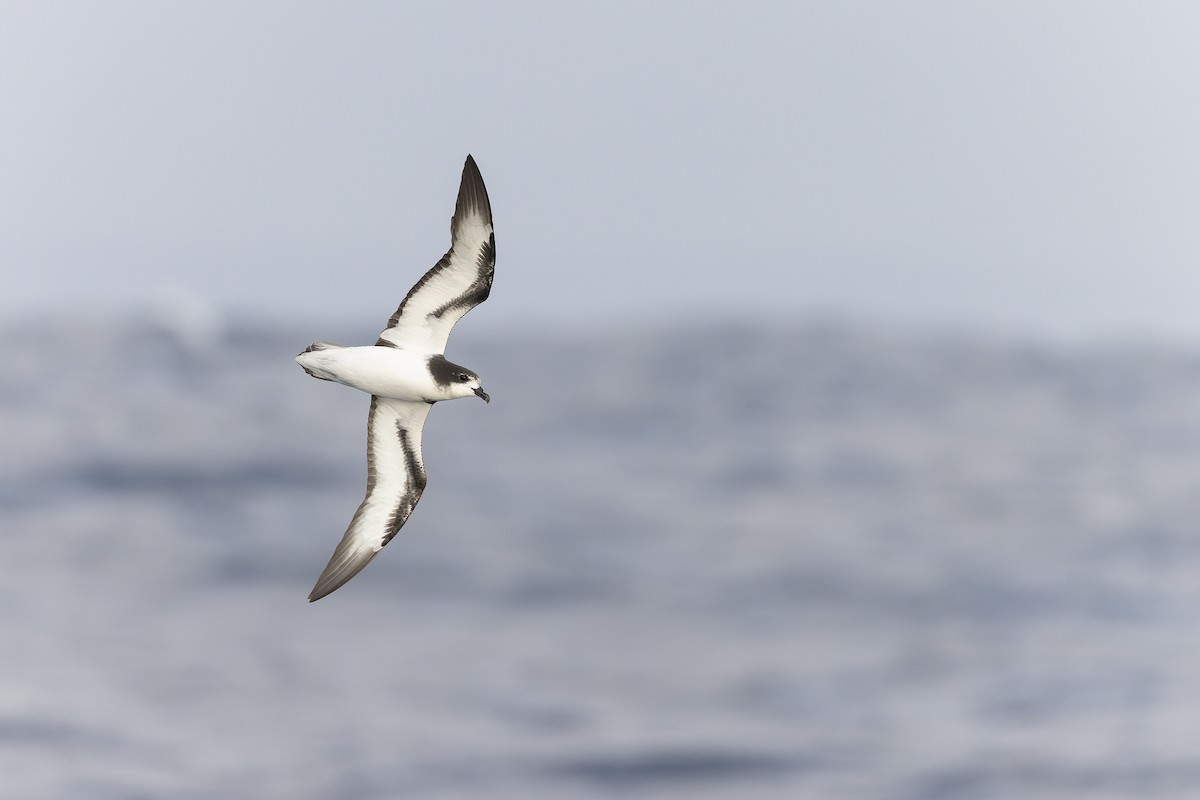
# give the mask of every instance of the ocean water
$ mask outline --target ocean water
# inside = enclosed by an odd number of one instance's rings
[[[457,401],[435,407],[424,436],[429,488],[405,529],[361,575],[319,604],[305,598],[363,493],[366,397],[305,376],[290,358],[312,339],[337,336],[301,326],[172,332],[146,321],[62,320],[8,326],[0,396],[0,797],[99,800],[245,798],[844,798],[1198,798],[1200,784],[1200,352],[1116,345],[1068,348],[840,325],[651,327],[589,338],[512,333],[487,337],[464,324],[448,355],[480,372],[494,402]]]

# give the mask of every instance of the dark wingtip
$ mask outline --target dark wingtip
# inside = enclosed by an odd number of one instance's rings
[[[380,551],[362,550],[346,544],[345,536],[335,550],[328,563],[317,580],[309,595],[309,601],[314,602],[336,591],[348,582],[366,567]]]
[[[456,206],[454,220],[461,219],[465,213],[476,213],[482,216],[487,224],[491,224],[492,218],[490,202],[482,176],[472,155],[468,154],[464,164]]]

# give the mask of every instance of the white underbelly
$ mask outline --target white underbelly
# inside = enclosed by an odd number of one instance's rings
[[[421,401],[433,398],[436,389],[429,374],[425,356],[390,347],[368,346],[323,349],[305,353],[297,357],[297,362],[321,377],[353,387],[374,395],[412,401]]]

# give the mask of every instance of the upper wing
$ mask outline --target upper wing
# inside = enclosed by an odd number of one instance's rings
[[[495,242],[490,204],[484,183],[473,158],[469,154],[465,163],[451,227],[452,241],[450,251],[416,283],[391,317],[377,344],[410,347],[430,353],[443,353],[452,328],[466,312],[488,298],[492,283],[495,259]]]
[[[410,402],[373,396],[368,419],[367,465],[368,475],[366,493],[347,530],[309,596],[309,601],[315,601],[337,589],[361,571],[401,528],[420,498],[426,483],[421,450],[421,433],[431,405],[423,402]]]

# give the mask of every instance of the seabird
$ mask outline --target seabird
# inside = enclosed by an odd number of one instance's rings
[[[426,484],[421,445],[422,428],[433,403],[473,395],[490,402],[476,372],[446,360],[444,351],[450,332],[459,319],[490,295],[495,261],[495,242],[489,198],[475,160],[467,155],[451,226],[451,249],[412,287],[373,346],[352,347],[317,341],[294,359],[310,375],[319,379],[338,382],[371,394],[367,431],[367,484],[365,496],[309,597],[310,603],[332,593],[360,572],[402,527],[420,498]]]

